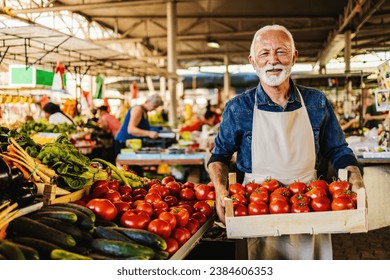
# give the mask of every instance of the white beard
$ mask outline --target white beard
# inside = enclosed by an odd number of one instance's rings
[[[267,65],[263,67],[259,68],[256,62],[255,63],[254,67],[257,75],[263,82],[269,86],[278,86],[284,82],[286,78],[288,78],[291,72],[292,67],[291,65],[287,66],[284,66],[280,64],[274,65]],[[269,70],[273,70],[274,69],[282,70],[279,74],[267,75],[267,71]]]

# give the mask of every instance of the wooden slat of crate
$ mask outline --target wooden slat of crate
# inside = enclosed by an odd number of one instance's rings
[[[252,237],[271,236],[277,236],[291,234],[300,234],[305,233],[309,234],[328,233],[355,233],[368,231],[367,206],[366,192],[364,188],[357,190],[357,209],[351,210],[299,213],[277,214],[273,214],[250,216],[246,216],[234,217],[233,203],[231,199],[225,198],[225,216],[227,233],[227,237],[233,239],[239,239]],[[347,170],[340,170],[339,175],[340,179],[345,180],[348,176]]]

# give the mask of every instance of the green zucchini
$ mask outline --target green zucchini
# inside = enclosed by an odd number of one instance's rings
[[[99,218],[96,218],[95,222],[94,223],[96,228],[96,226],[111,227],[118,227],[118,224],[114,223],[116,222],[111,221],[107,221],[103,219]]]
[[[81,229],[74,224],[57,219],[48,217],[38,217],[37,221],[42,223],[55,229],[59,230],[63,232],[71,235],[76,241],[77,245],[84,244],[89,244],[90,242],[93,238],[91,234]]]
[[[85,214],[85,213],[74,208],[66,207],[60,205],[55,204],[41,208],[38,212],[41,211],[69,211],[77,215],[77,219],[75,222],[76,226],[77,225],[81,228],[87,230],[92,230],[94,227],[94,223],[89,215]]]
[[[18,247],[22,251],[24,255],[26,260],[38,260],[40,259],[39,252],[35,249],[29,246],[28,246],[21,244],[16,243],[11,241],[8,241]]]
[[[92,260],[92,258],[84,255],[79,254],[62,249],[55,249],[51,252],[50,257],[53,260]]]
[[[77,216],[74,212],[68,211],[43,209],[41,209],[37,211],[28,216],[33,219],[35,219],[41,217],[49,217],[58,219],[72,223],[76,223],[78,217]]]
[[[100,238],[92,239],[91,246],[92,250],[98,253],[110,256],[124,258],[132,257],[137,256],[143,256],[152,258],[154,255],[153,249],[139,244],[121,241],[116,240],[112,240]]]
[[[96,218],[96,216],[94,212],[87,207],[74,203],[54,203],[56,204],[52,204],[52,206],[58,206],[65,207],[78,210],[79,211],[84,213],[89,216],[92,222],[95,222]]]
[[[21,244],[33,248],[38,251],[41,260],[49,260],[51,251],[55,249],[59,249],[62,248],[55,244],[42,240],[36,238],[28,237],[17,237],[12,239],[13,243]]]
[[[133,241],[125,235],[109,227],[108,227],[99,226],[95,227],[95,235],[99,238],[103,238],[113,240],[117,240],[126,242],[130,242],[134,243],[134,241]]]
[[[154,250],[155,254],[155,255],[153,259],[158,260],[165,260],[169,258],[169,253],[166,251],[156,249]]]
[[[32,237],[40,239],[56,244],[60,246],[76,246],[76,241],[71,235],[58,230],[32,219],[25,216],[22,216],[17,218],[10,222],[9,226],[12,231],[17,233],[20,236],[25,236]]]
[[[113,227],[112,229],[116,230],[120,232],[139,244],[151,247],[162,250],[164,250],[168,247],[164,238],[154,233],[141,229],[136,229],[120,227]]]
[[[4,255],[8,260],[24,260],[26,259],[21,249],[15,244],[10,242],[6,240],[1,240],[0,243],[0,253]]]

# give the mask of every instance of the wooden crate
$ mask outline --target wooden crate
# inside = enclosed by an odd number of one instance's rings
[[[357,209],[337,211],[331,211],[300,213],[274,214],[247,216],[234,217],[233,203],[231,199],[225,198],[225,214],[227,237],[233,239],[238,239],[254,237],[271,236],[278,236],[292,234],[302,234],[339,233],[356,233],[368,231],[367,216],[366,190],[362,188],[357,191]]]

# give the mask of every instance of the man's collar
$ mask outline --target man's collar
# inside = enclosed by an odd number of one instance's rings
[[[258,105],[267,105],[265,104],[271,105],[275,105],[275,104],[262,88],[261,83],[259,83],[256,90],[257,102]],[[297,91],[297,88],[292,80],[290,78],[290,87],[288,103],[299,102],[301,103],[301,100]]]

